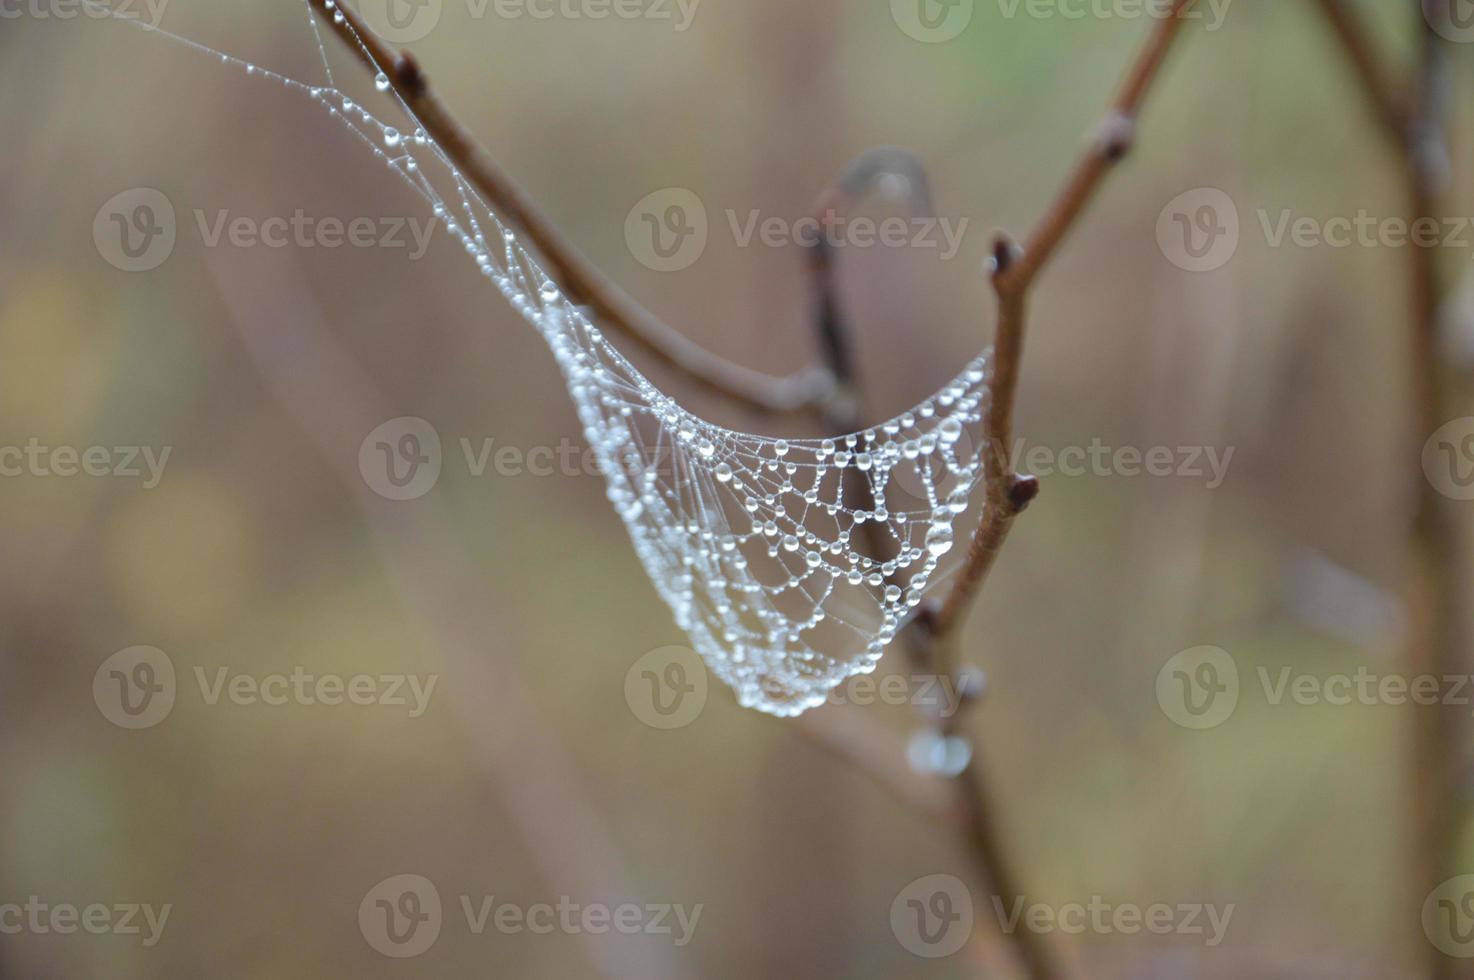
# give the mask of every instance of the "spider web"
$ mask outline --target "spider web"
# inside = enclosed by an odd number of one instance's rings
[[[780,716],[794,716],[823,703],[835,688],[852,675],[871,672],[908,616],[947,575],[944,563],[983,477],[981,424],[987,408],[990,352],[985,350],[933,397],[889,421],[855,434],[825,439],[778,439],[730,430],[693,415],[649,381],[562,292],[517,233],[493,211],[392,89],[383,70],[374,84],[411,122],[408,132],[384,122],[336,84],[317,13],[301,0],[325,76],[319,85],[299,80],[142,21],[124,22],[182,44],[254,76],[303,94],[351,132],[427,203],[483,274],[548,343],[562,373],[614,505],[652,582],[712,672],[733,689],[742,705]],[[112,11],[97,0],[82,0],[94,12]]]

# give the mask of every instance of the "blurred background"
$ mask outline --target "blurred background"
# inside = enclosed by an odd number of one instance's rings
[[[625,683],[642,656],[686,642],[641,569],[597,475],[546,460],[581,450],[581,430],[546,347],[439,228],[422,249],[382,241],[397,219],[428,220],[425,205],[304,96],[160,37],[42,4],[12,8],[0,31],[0,445],[27,453],[0,481],[0,903],[45,906],[36,921],[0,914],[0,977],[79,977],[970,977],[1014,976],[994,909],[955,834],[817,745],[800,724],[743,710],[716,680],[679,728],[658,728]],[[1141,140],[1039,285],[1022,381],[1018,435],[1056,462],[965,629],[963,651],[989,675],[988,698],[970,719],[1012,857],[1032,903],[1234,907],[1222,936],[1093,928],[1048,939],[1085,977],[1413,977],[1427,943],[1407,887],[1407,707],[1272,702],[1259,677],[1399,674],[1414,473],[1409,473],[1406,267],[1397,248],[1275,245],[1279,218],[1401,214],[1397,166],[1312,3],[1238,0],[1188,27],[1147,106]],[[413,48],[443,97],[593,263],[688,337],[742,365],[784,375],[816,363],[801,247],[739,240],[750,215],[797,221],[858,153],[882,143],[910,148],[930,171],[936,214],[964,230],[957,248],[853,247],[837,258],[870,421],[923,400],[989,341],[994,305],[982,264],[995,228],[1024,236],[1055,193],[1151,22],[1125,3],[1083,17],[979,0],[932,29],[902,3],[644,2],[639,16],[589,17],[589,2],[531,8],[444,0]],[[314,85],[323,70],[302,5],[168,0],[157,25]],[[695,928],[630,935],[474,926],[483,910],[563,899],[579,907],[701,906]],[[413,500],[389,501],[358,468],[369,433],[405,415],[430,423],[444,446],[439,480]],[[1242,680],[1232,717],[1194,731],[1162,703],[1157,676],[1174,654],[1204,645],[1227,650]],[[658,272],[624,232],[636,204],[671,187],[694,193],[710,218],[705,250],[682,269]],[[1225,193],[1241,219],[1236,252],[1198,273],[1159,234],[1173,201],[1207,187]],[[970,883],[976,922],[947,956],[905,939],[905,889],[937,873]],[[289,218],[372,220],[373,243],[335,248],[213,241],[220,220]],[[749,431],[811,436],[803,422],[746,417],[652,366],[654,380],[700,414]],[[1171,474],[1063,465],[1069,448],[1171,449]],[[1408,63],[1417,26],[1400,3],[1359,4],[1386,58]],[[1449,215],[1474,215],[1469,101],[1455,107]],[[121,253],[117,230],[152,231],[139,189],[160,193],[176,215],[166,252]],[[375,940],[377,915],[426,916],[443,906],[424,950]],[[900,746],[918,723],[907,696],[860,708]],[[1474,232],[1441,260],[1451,289],[1466,281]],[[335,50],[339,84],[372,99],[372,80]],[[98,904],[97,935],[47,916]],[[1452,44],[1454,89],[1468,91],[1470,46]],[[901,212],[875,196],[854,211],[877,219]],[[1474,350],[1451,316],[1450,359]]]

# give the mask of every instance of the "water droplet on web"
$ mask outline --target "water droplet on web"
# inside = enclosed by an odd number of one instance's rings
[[[951,526],[945,523],[936,523],[928,530],[925,541],[928,550],[934,557],[941,557],[952,549],[954,542],[954,535]]]
[[[375,86],[378,91],[383,92],[387,92],[391,86],[387,74],[383,72],[379,72],[375,79]]]

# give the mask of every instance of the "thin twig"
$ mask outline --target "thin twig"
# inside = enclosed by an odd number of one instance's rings
[[[651,314],[580,255],[537,206],[457,120],[435,93],[416,59],[407,52],[397,52],[377,35],[348,4],[331,0],[309,0],[325,22],[370,71],[383,74],[407,110],[500,217],[522,231],[548,263],[552,276],[574,303],[587,307],[601,324],[621,332],[658,361],[700,385],[754,411],[767,414],[813,414],[828,397],[831,387],[823,371],[804,372],[788,378],[777,378],[743,367],[704,349]]]

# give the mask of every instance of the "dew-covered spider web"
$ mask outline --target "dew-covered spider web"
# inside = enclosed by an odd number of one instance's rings
[[[819,439],[777,439],[726,429],[694,415],[652,384],[563,293],[516,230],[501,220],[380,74],[375,88],[410,121],[402,127],[382,120],[336,82],[327,49],[327,27],[306,0],[300,0],[323,71],[318,82],[297,79],[141,21],[127,21],[255,77],[302,94],[362,140],[364,146],[425,201],[481,272],[544,338],[555,356],[607,486],[607,493],[656,589],[713,673],[732,688],[743,706],[789,717],[821,704],[847,677],[872,671],[906,619],[955,566],[961,551],[953,545],[983,479],[981,423],[987,407],[990,351],[979,355],[934,396],[887,422],[851,435]],[[94,0],[83,0],[95,12],[109,9]]]

